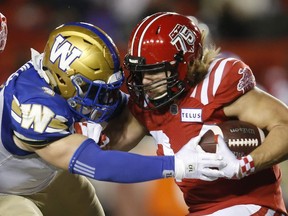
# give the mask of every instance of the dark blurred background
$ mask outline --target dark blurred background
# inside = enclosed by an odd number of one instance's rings
[[[8,39],[6,49],[0,58],[1,83],[12,73],[30,59],[30,47],[42,52],[50,31],[64,22],[79,21],[90,22],[100,27],[112,37],[119,49],[122,59],[126,52],[129,35],[136,23],[146,16],[159,11],[172,11],[196,17],[209,31],[211,39],[225,54],[238,56],[250,66],[256,77],[258,85],[286,103],[288,103],[288,0],[282,0],[192,0],[112,0],[4,0],[0,0],[0,10],[8,19]],[[146,209],[145,215],[178,215],[171,210],[176,207],[170,204],[161,208],[170,209],[170,213],[151,213],[147,213],[148,207],[147,200],[151,200],[151,195],[157,201],[157,196],[147,193],[152,186],[151,191],[155,192],[155,186],[149,183],[126,186],[116,184],[104,184],[95,182],[108,215],[113,215],[113,208],[116,208],[119,215],[141,215],[140,208]],[[288,199],[287,190],[287,165],[286,161],[283,165],[283,188],[284,196]],[[150,153],[145,146],[143,153]],[[125,208],[122,197],[127,200]],[[167,192],[168,186],[161,182],[165,187]],[[129,204],[129,200],[133,200],[133,205]],[[143,195],[147,194],[146,201]],[[134,196],[136,190],[138,195]],[[144,199],[136,198],[140,196]]]
[[[288,0],[212,0],[177,0],[143,0],[139,1],[127,0],[51,0],[0,0],[0,11],[7,16],[9,32],[6,50],[0,58],[1,82],[30,58],[30,51],[31,47],[41,52],[44,48],[49,32],[62,23],[73,21],[81,21],[90,22],[100,27],[111,36],[119,48],[122,58],[125,54],[129,35],[137,22],[144,17],[157,11],[173,11],[197,17],[202,22],[207,24],[214,42],[221,47],[223,52],[237,55],[251,67],[255,74],[259,84],[268,89],[274,88],[271,82],[281,82],[277,79],[287,79],[288,59]]]

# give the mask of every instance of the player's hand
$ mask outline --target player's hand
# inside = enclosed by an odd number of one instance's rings
[[[255,170],[253,159],[250,155],[245,156],[238,159],[227,146],[223,139],[219,134],[217,137],[218,144],[217,153],[223,156],[223,160],[226,162],[227,166],[226,166],[221,169],[220,170],[224,172],[224,177],[230,179],[240,179],[253,173]]]
[[[219,170],[226,166],[226,165],[222,159],[222,157],[217,154],[211,153],[206,153],[198,144],[200,138],[193,138],[175,154],[175,179],[180,182],[183,178],[198,179],[208,181],[212,181],[224,176],[223,171]]]
[[[109,139],[106,135],[102,133],[102,129],[103,129],[101,125],[93,122],[86,121],[84,122],[76,122],[74,123],[74,127],[75,133],[81,134],[88,137],[89,138],[93,139],[101,148],[103,148],[109,143]]]

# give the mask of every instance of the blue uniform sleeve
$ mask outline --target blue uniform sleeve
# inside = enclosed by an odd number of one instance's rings
[[[97,144],[91,139],[86,139],[75,152],[69,164],[69,170],[71,173],[83,175],[97,180],[121,183],[133,183],[153,180],[170,177],[174,177],[174,156],[145,156],[132,153],[110,150],[101,150]]]
[[[71,134],[70,128],[73,123],[73,115],[66,101],[62,98],[57,95],[51,95],[44,93],[49,89],[44,89],[41,93],[39,89],[33,89],[34,93],[37,90],[38,95],[36,93],[31,94],[29,98],[25,95],[21,94],[17,94],[13,99],[11,103],[11,125],[12,129],[17,137],[30,144],[34,146],[44,146],[51,142],[64,137]]]

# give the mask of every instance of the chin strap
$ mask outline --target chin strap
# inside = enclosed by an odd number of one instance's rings
[[[44,79],[46,83],[50,85],[54,88],[56,86],[57,86],[56,82],[53,76],[49,70],[43,70],[42,60],[43,60],[44,53],[41,53],[41,54],[37,51],[35,49],[31,48],[31,60],[35,69],[38,73],[40,77]]]

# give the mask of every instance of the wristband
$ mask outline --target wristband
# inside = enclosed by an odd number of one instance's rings
[[[252,155],[248,155],[243,157],[240,159],[240,166],[242,177],[248,176],[249,175],[253,173],[254,171],[255,173],[255,167],[253,159],[251,156]]]

